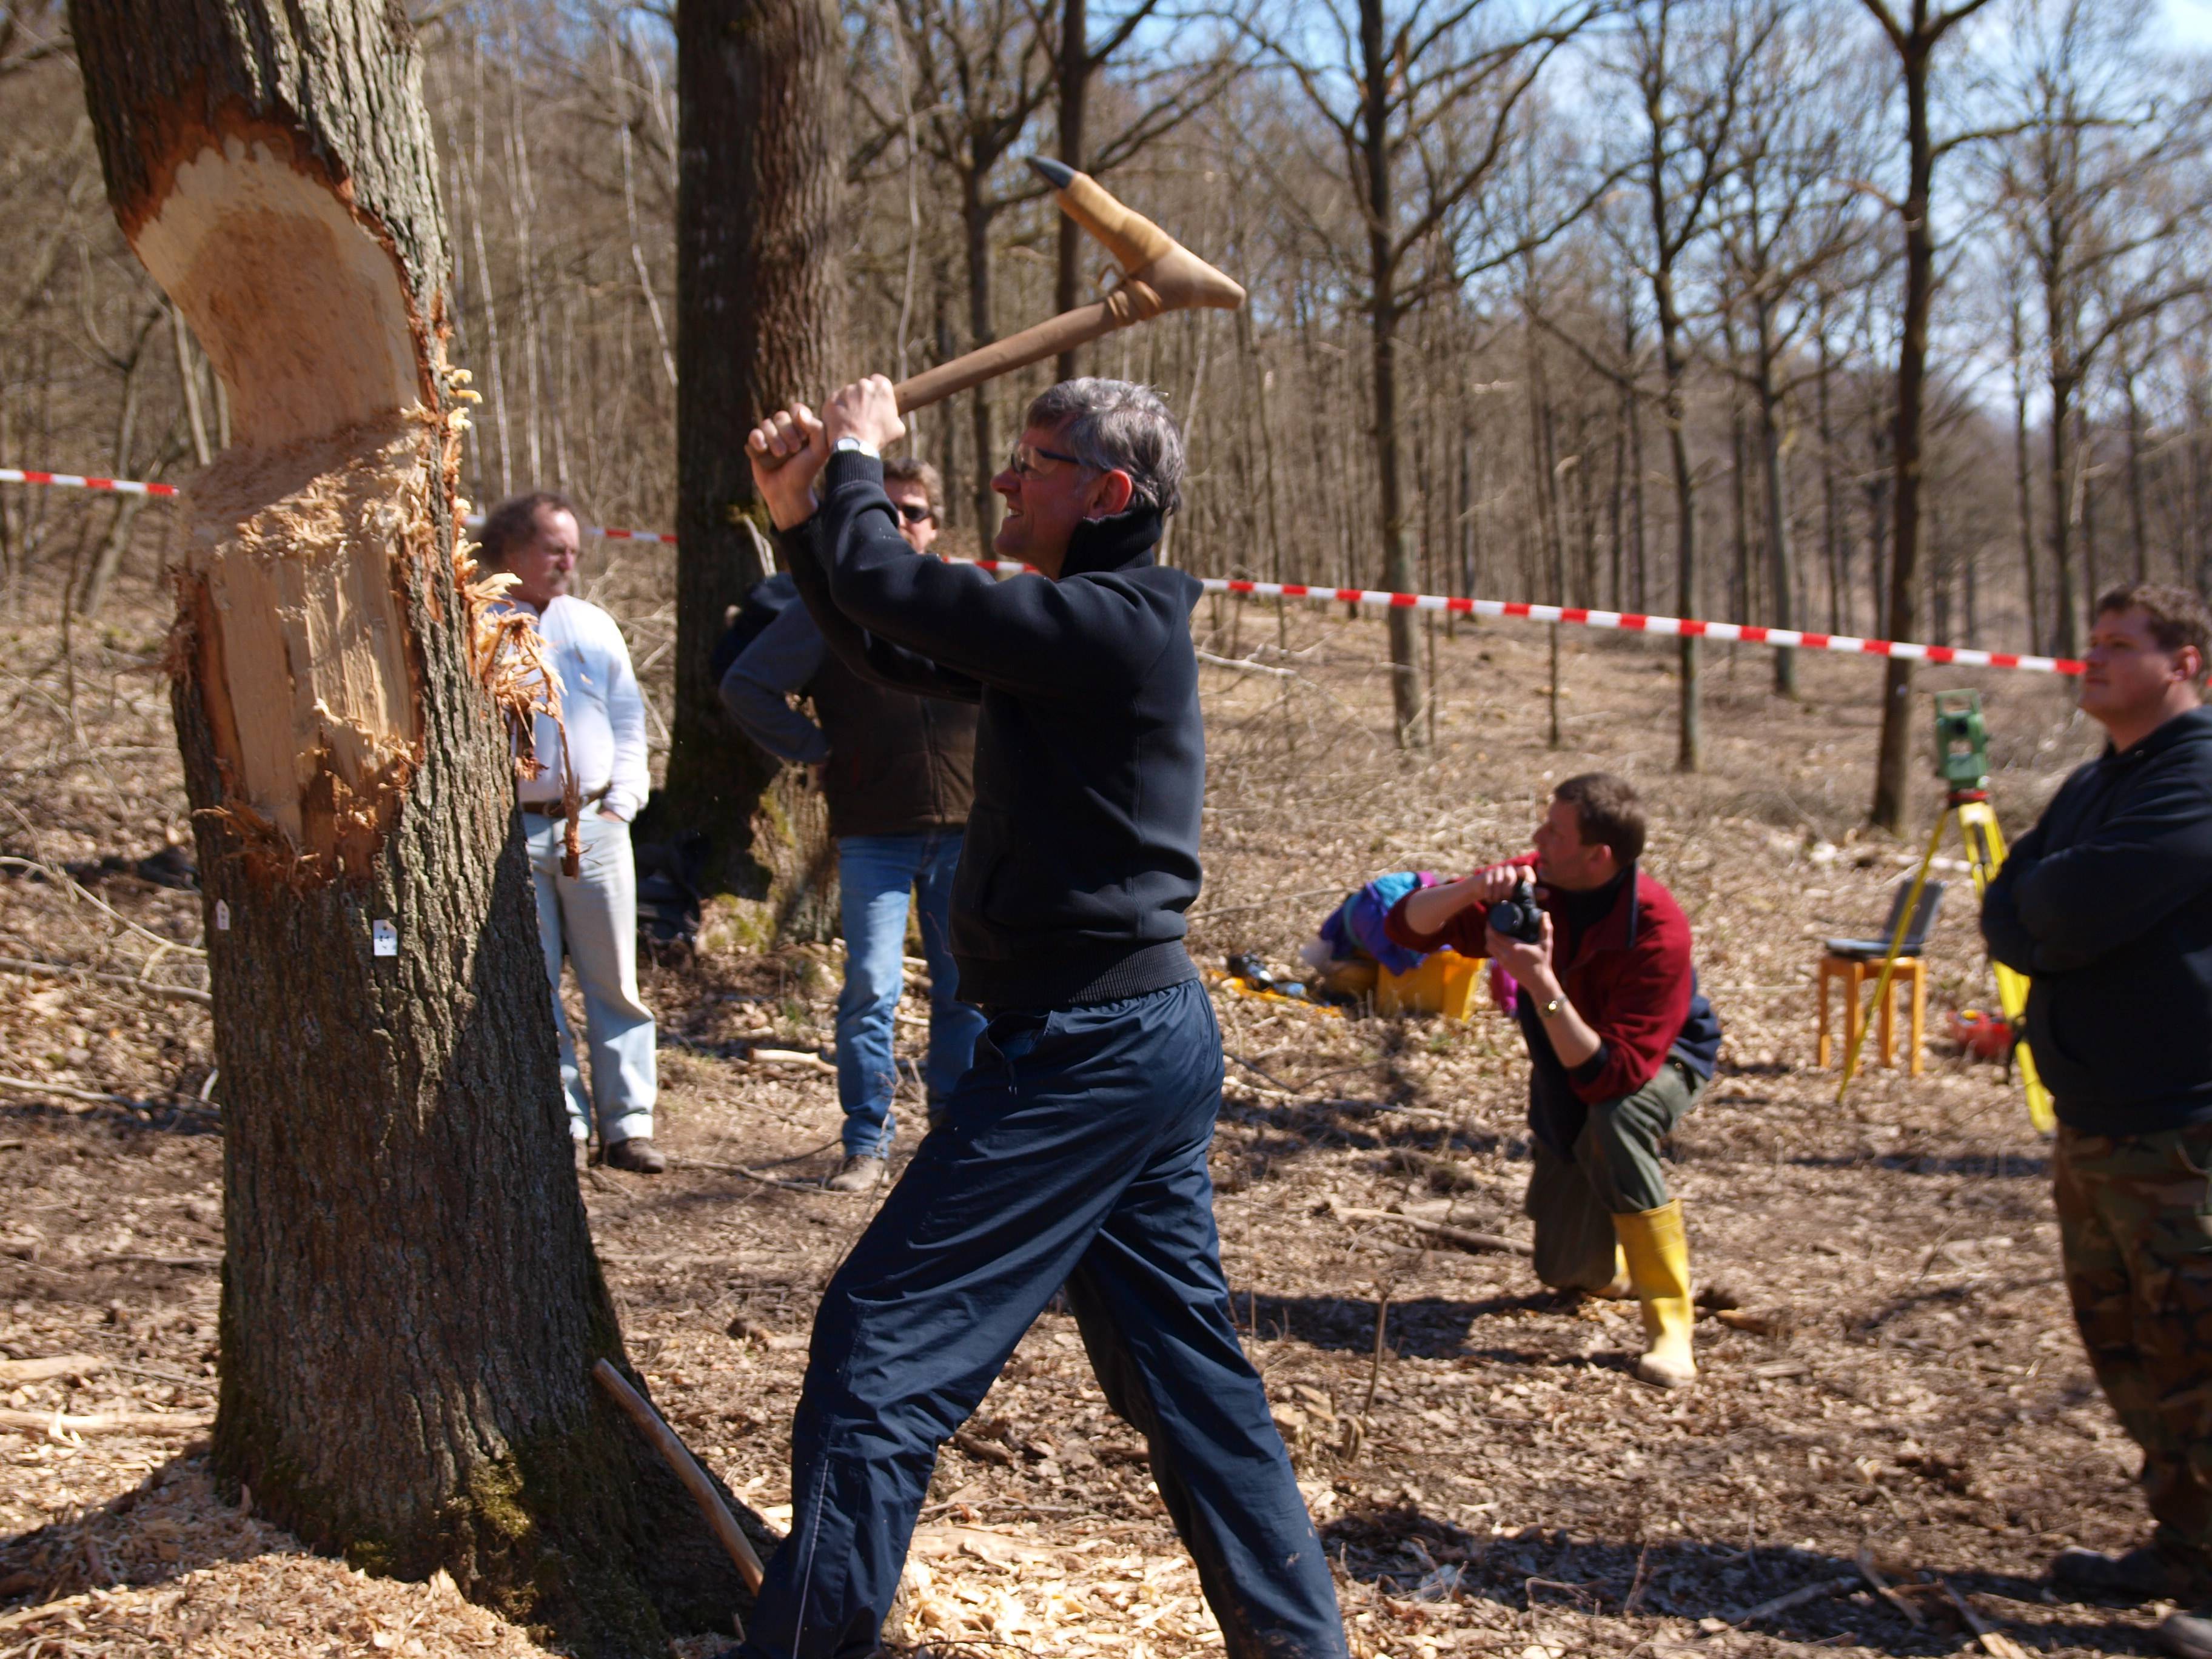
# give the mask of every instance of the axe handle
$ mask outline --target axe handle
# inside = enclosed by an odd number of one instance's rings
[[[931,404],[994,378],[1104,336],[1123,325],[1112,306],[1102,301],[1063,313],[1006,338],[991,343],[902,381],[894,388],[902,413]]]

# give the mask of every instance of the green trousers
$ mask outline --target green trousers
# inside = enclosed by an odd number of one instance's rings
[[[1590,1106],[1571,1159],[1563,1158],[1538,1138],[1534,1140],[1534,1167],[1523,1207],[1534,1224],[1534,1267],[1540,1281],[1554,1289],[1599,1290],[1614,1279],[1617,1246],[1612,1216],[1656,1209],[1668,1203],[1671,1196],[1658,1156],[1661,1144],[1697,1100],[1705,1083],[1670,1060],[1643,1088],[1619,1099]]]
[[[2122,1425],[2144,1454],[2141,1479],[2160,1547],[2212,1567],[2212,1124],[2152,1134],[2114,1137],[2081,1133],[2061,1124],[2053,1155],[2054,1194],[2069,1293],[2093,1370]]]

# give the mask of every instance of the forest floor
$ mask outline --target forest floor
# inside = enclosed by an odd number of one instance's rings
[[[2043,1145],[1996,1068],[1966,1063],[1943,1037],[1944,1010],[1990,997],[1962,871],[1931,941],[1928,1071],[1875,1071],[1838,1104],[1835,1073],[1814,1068],[1811,979],[1821,935],[1873,929],[1912,853],[1856,829],[1869,787],[1880,668],[1868,660],[1805,658],[1799,702],[1772,695],[1767,653],[1707,651],[1706,769],[1675,775],[1672,643],[1563,635],[1563,746],[1547,745],[1545,630],[1511,623],[1437,637],[1435,751],[1403,760],[1389,744],[1382,628],[1335,609],[1233,614],[1204,604],[1207,649],[1257,665],[1206,672],[1212,770],[1194,951],[1207,967],[1248,949],[1283,965],[1338,894],[1382,870],[1462,867],[1522,848],[1553,781],[1594,766],[1627,772],[1647,791],[1656,823],[1646,865],[1692,915],[1703,980],[1728,1033],[1718,1077],[1673,1145],[1698,1279],[1761,1329],[1699,1323],[1700,1385],[1664,1395],[1631,1378],[1634,1309],[1544,1295],[1519,1257],[1425,1249],[1412,1228],[1340,1213],[1389,1210],[1525,1237],[1524,1058],[1502,1018],[1378,1019],[1216,991],[1230,1073],[1213,1162],[1225,1263],[1249,1348],[1276,1404],[1361,1655],[1752,1654],[1800,1644],[1899,1656],[1970,1646],[1953,1591],[2000,1636],[2040,1652],[2146,1652],[2147,1616],[2052,1601],[2039,1573],[2061,1545],[2125,1546],[2145,1528],[2130,1450],[2093,1385],[2064,1310]],[[0,1519],[0,1654],[540,1652],[529,1638],[437,1583],[382,1582],[318,1556],[210,1491],[201,1430],[213,1403],[222,1150],[205,1006],[147,988],[204,987],[198,895],[162,883],[167,848],[190,842],[159,666],[160,610],[135,588],[108,620],[59,639],[51,594],[31,593],[0,636],[0,957],[84,964],[137,984],[0,976],[0,1358],[90,1355],[80,1374],[1,1389]],[[788,1516],[787,1437],[815,1297],[872,1206],[811,1184],[832,1165],[839,1116],[826,1066],[738,1060],[749,1042],[825,1050],[837,973],[834,946],[655,964],[646,993],[665,1022],[659,1136],[674,1167],[657,1180],[593,1169],[580,1180],[633,1354],[679,1431],[738,1494],[775,1522]],[[1131,1431],[1108,1415],[1068,1316],[1048,1313],[937,1472],[909,1569],[908,1637],[1021,1652],[1176,1659],[1220,1645]],[[1935,671],[1924,684],[1981,684],[1990,701],[1997,803],[2016,833],[2091,740],[2052,679]],[[601,578],[642,659],[665,631],[665,574],[640,563]],[[173,1413],[147,1431],[74,1432],[68,1414]],[[910,1045],[927,1005],[911,997],[901,1021]],[[1923,826],[1941,793],[1915,783]]]

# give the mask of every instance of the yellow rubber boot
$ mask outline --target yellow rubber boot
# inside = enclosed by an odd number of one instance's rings
[[[1691,1339],[1694,1320],[1686,1242],[1679,1199],[1654,1210],[1613,1216],[1615,1230],[1644,1316],[1647,1344],[1633,1370],[1640,1380],[1664,1389],[1690,1386],[1697,1376]]]

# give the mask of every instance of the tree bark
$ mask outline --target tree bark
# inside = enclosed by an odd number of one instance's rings
[[[976,154],[962,174],[962,219],[969,290],[969,349],[974,350],[994,340],[990,226],[996,211],[986,197],[986,180],[996,155]],[[988,383],[975,386],[969,395],[975,466],[970,485],[980,556],[989,556],[998,521],[997,501],[989,483],[998,465],[991,387]]]
[[[768,905],[767,927],[823,938],[835,899],[826,887],[825,827],[818,800],[736,731],[721,708],[710,661],[727,611],[765,572],[766,513],[754,493],[742,438],[763,417],[797,398],[817,402],[833,388],[842,315],[840,212],[843,177],[842,39],[834,6],[822,0],[681,0],[676,9],[678,82],[677,635],[674,714],[665,787],[651,823],[707,835],[715,845],[709,878],[721,889]]]
[[[198,839],[223,1106],[226,1221],[215,1471],[268,1518],[365,1566],[415,1577],[445,1566],[468,1593],[591,1654],[665,1652],[668,1629],[724,1626],[743,1589],[685,1513],[682,1491],[587,1380],[594,1359],[623,1360],[622,1339],[574,1183],[505,732],[487,692],[476,604],[456,583],[458,432],[445,358],[447,247],[416,59],[398,10],[373,0],[76,0],[70,21],[112,206],[131,245],[194,328],[234,404],[235,437],[190,496],[172,652],[174,714]]]
[[[1907,117],[1909,184],[1902,210],[1905,253],[1905,278],[1893,441],[1895,485],[1887,627],[1890,638],[1910,640],[1917,629],[1919,592],[1920,506],[1929,320],[1936,278],[1936,238],[1929,215],[1936,151],[1929,128],[1929,69],[1936,39],[1923,29],[1906,38],[1901,55]],[[1910,659],[1893,656],[1886,660],[1882,717],[1870,818],[1878,826],[1902,835],[1908,821],[1907,779],[1912,750],[1914,665]]]
[[[1771,303],[1763,296],[1755,306],[1759,437],[1764,484],[1773,626],[1791,630],[1797,627],[1796,562],[1790,533],[1784,460],[1781,441],[1776,347]],[[1773,653],[1774,689],[1778,695],[1795,697],[1796,691],[1796,660],[1794,650],[1778,647]]]
[[[1362,186],[1367,217],[1374,432],[1384,547],[1381,585],[1388,592],[1411,592],[1414,585],[1414,549],[1406,512],[1397,392],[1397,332],[1401,314],[1395,289],[1397,262],[1391,247],[1395,219],[1389,141],[1391,60],[1386,52],[1382,0],[1360,0],[1362,69]],[[1395,737],[1401,750],[1423,746],[1417,644],[1412,611],[1393,605],[1388,617]]]
[[[2039,650],[2045,644],[2039,598],[2039,579],[2033,520],[2027,381],[2021,316],[2016,300],[2010,308],[2010,366],[2013,397],[2013,448],[2016,528],[2020,550],[2030,650]]]
[[[1059,160],[1075,170],[1085,171],[1084,146],[1088,88],[1094,66],[1089,52],[1087,0],[1062,0],[1057,100]],[[1079,288],[1079,260],[1084,231],[1071,217],[1058,215],[1054,313],[1062,314],[1077,307]],[[1079,371],[1079,349],[1072,347],[1060,354],[1055,363],[1055,381],[1074,379]]]

